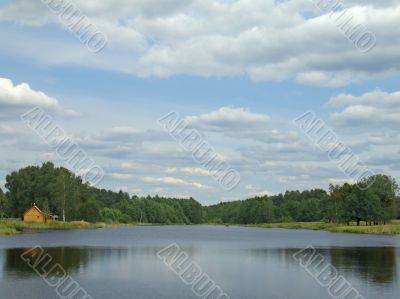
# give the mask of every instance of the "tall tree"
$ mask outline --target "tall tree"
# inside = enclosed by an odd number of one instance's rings
[[[0,218],[7,217],[8,211],[8,206],[7,197],[6,195],[0,187]]]

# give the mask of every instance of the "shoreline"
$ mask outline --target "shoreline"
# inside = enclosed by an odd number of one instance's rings
[[[95,229],[111,227],[133,226],[137,226],[141,224],[125,224],[119,223],[115,224],[111,223],[91,223],[83,221],[62,222],[42,223],[29,223],[13,219],[15,220],[0,220],[0,236],[10,236],[14,235],[23,234],[25,230],[60,230],[83,229]]]
[[[366,225],[359,226],[353,225],[348,226],[344,224],[336,224],[320,222],[304,222],[282,223],[260,224],[239,225],[239,226],[246,227],[270,228],[293,229],[301,229],[319,231],[325,231],[339,233],[367,234],[376,235],[391,235],[393,236],[400,235],[400,220],[394,220],[389,223],[385,225],[366,226]]]
[[[135,223],[128,224],[120,223],[91,223],[83,221],[64,222],[42,223],[27,223],[20,220],[0,220],[0,236],[9,236],[23,234],[25,230],[59,230],[82,229],[94,229],[129,226],[149,226],[160,225],[164,226],[177,225],[206,225],[229,226],[249,227],[271,229],[275,228],[286,229],[300,229],[318,231],[325,231],[339,233],[370,234],[373,235],[400,235],[400,220],[394,220],[385,225],[366,226],[364,225],[360,226],[352,225],[348,226],[343,224],[336,224],[321,222],[301,222],[279,223],[253,224],[223,224],[219,223],[185,224],[165,224]]]

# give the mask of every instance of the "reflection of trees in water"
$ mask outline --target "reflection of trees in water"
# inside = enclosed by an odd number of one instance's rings
[[[396,279],[397,275],[396,252],[396,248],[390,247],[383,247],[381,248],[342,248],[318,249],[317,252],[323,255],[327,264],[332,264],[338,271],[340,275],[354,274],[362,279],[375,284],[388,284],[393,283]],[[266,263],[269,258],[284,264],[299,264],[292,256],[301,249],[257,249],[255,250],[250,250],[248,254],[264,259]]]
[[[170,246],[170,244],[165,245],[167,246],[161,247],[149,247],[143,246],[133,247],[129,249],[130,253],[134,255],[142,255],[148,257],[157,257],[158,252],[164,249],[168,246]],[[189,256],[193,257],[198,251],[195,247],[191,246],[181,246],[179,251],[183,251],[186,252]]]
[[[329,250],[332,265],[339,269],[345,269],[348,271],[354,272],[371,282],[381,284],[392,283],[395,279],[397,275],[396,262],[396,249],[391,247],[386,247],[382,248],[362,248],[340,249],[333,249]]]
[[[88,250],[81,250],[77,248],[45,248],[43,255],[48,254],[52,257],[52,261],[49,264],[49,270],[53,265],[59,264],[69,273],[86,266],[88,262]],[[21,255],[29,251],[30,247],[25,249],[8,249],[4,250],[4,257],[3,272],[10,274],[14,273],[15,274],[27,276],[33,275],[37,276],[34,270],[30,268],[26,262],[21,258]]]
[[[359,276],[361,280],[376,284],[389,284],[394,282],[397,276],[396,259],[396,248],[388,247],[382,248],[342,248],[320,249],[317,251],[326,257],[326,263],[330,263],[337,268],[338,272],[346,277],[352,275]],[[75,271],[84,270],[92,263],[99,261],[128,260],[128,255],[143,257],[143,261],[152,259],[157,259],[156,254],[163,248],[139,246],[131,248],[46,248],[44,252],[50,254],[53,258],[51,265],[59,264],[63,266],[66,271],[71,274]],[[8,276],[17,275],[20,277],[38,275],[21,259],[21,255],[30,248],[24,249],[10,249],[0,250],[0,262],[2,259],[3,269],[3,273]],[[299,264],[293,259],[293,255],[301,249],[275,249],[261,248],[244,250],[247,256],[254,257],[267,264],[271,260],[279,263],[283,265],[292,265]],[[192,257],[196,255],[197,250],[192,247],[183,247],[182,249]],[[238,256],[238,258],[243,258],[243,251]]]
[[[103,248],[99,249],[81,248],[72,248],[65,247],[61,248],[45,248],[43,255],[48,254],[52,257],[52,261],[49,264],[48,269],[57,264],[61,265],[69,275],[75,271],[83,270],[92,262],[98,259],[104,259],[112,257],[116,257],[121,258],[126,255],[127,250],[119,248]],[[28,251],[32,248],[26,248],[24,249],[5,249],[0,251],[3,261],[3,272],[7,275],[18,275],[19,277],[37,275],[35,271],[29,267],[27,263],[20,256]]]
[[[61,265],[66,271],[69,274],[87,269],[90,265],[96,262],[102,263],[107,262],[123,261],[129,263],[137,263],[137,259],[129,260],[128,255],[139,257],[139,259],[144,261],[152,259],[157,260],[157,252],[164,248],[160,247],[155,247],[137,246],[139,247],[127,248],[112,247],[90,248],[67,247],[57,248],[44,248],[43,256],[48,253],[53,259],[46,268],[48,270],[53,266],[57,264]],[[20,256],[33,248],[26,248],[24,249],[8,249],[0,250],[0,267],[3,263],[3,274],[11,277],[16,275],[19,277],[24,277],[37,276],[38,274],[32,269],[28,265]],[[193,247],[187,247],[182,249],[190,255],[194,255],[196,251]],[[41,267],[43,263],[38,266]]]

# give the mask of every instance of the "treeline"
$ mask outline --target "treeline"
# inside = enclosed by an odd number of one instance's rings
[[[322,221],[338,223],[345,223],[356,222],[359,226],[362,220],[367,224],[384,224],[394,218],[400,218],[400,200],[396,195],[399,189],[395,179],[385,175],[377,175],[368,178],[358,184],[330,185],[329,194],[324,190],[320,189],[300,192],[296,191],[288,191],[284,194],[273,196],[258,197],[241,201],[222,203],[213,206],[205,207],[205,213],[209,221],[219,223],[229,223],[252,224],[280,222],[305,222]]]
[[[368,224],[385,223],[393,218],[400,217],[400,200],[396,195],[398,191],[398,185],[394,179],[385,175],[377,175],[366,179],[358,185],[349,184],[330,186],[329,193],[321,189],[302,191],[290,191],[274,196],[257,197],[241,201],[230,202],[204,207],[193,198],[187,199],[155,197],[145,197],[131,196],[127,193],[94,188],[82,182],[82,179],[64,168],[58,168],[49,162],[39,166],[30,166],[12,173],[6,177],[6,194],[0,188],[0,217],[20,218],[27,209],[35,203],[45,212],[62,217],[64,210],[67,221],[82,220],[93,222],[137,223],[184,224],[215,223],[248,224],[283,222],[305,222],[322,221],[342,223],[356,222],[359,224],[363,221]]]
[[[301,192],[297,191],[289,191],[284,194],[280,194],[275,196],[269,196],[257,197],[241,201],[221,203],[213,206],[205,207],[205,214],[210,222],[221,223],[229,223],[252,224],[280,222],[305,222],[318,221],[324,219],[324,207],[329,200],[329,196],[326,191],[319,189]]]
[[[171,223],[202,223],[202,206],[193,199],[184,199],[153,197],[132,197],[127,193],[94,188],[82,182],[82,179],[64,168],[57,168],[49,162],[39,166],[29,166],[7,176],[5,187],[9,191],[5,194],[0,190],[0,216],[20,218],[27,209],[34,203],[46,213],[57,215],[62,218],[64,209],[67,221],[78,220],[83,220],[91,222],[111,222],[132,223],[137,222],[160,223],[166,224]]]

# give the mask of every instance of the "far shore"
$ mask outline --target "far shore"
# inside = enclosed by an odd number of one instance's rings
[[[328,223],[324,222],[301,222],[279,223],[257,224],[238,224],[204,223],[202,225],[234,226],[253,227],[269,229],[273,228],[290,229],[300,229],[320,231],[325,231],[341,233],[369,234],[378,235],[400,235],[400,220],[394,220],[385,225],[378,225],[370,226],[364,225],[358,226],[354,224],[349,225]],[[0,221],[0,235],[14,235],[23,233],[28,230],[58,230],[81,229],[93,229],[113,227],[134,226],[159,225],[168,225],[166,224],[158,224],[136,223],[127,224],[119,223],[91,223],[83,221],[61,222],[60,221],[49,223],[29,223],[14,219],[4,219]]]
[[[358,226],[355,224],[348,225],[342,224],[337,224],[321,222],[304,222],[282,223],[261,224],[243,225],[242,226],[250,227],[269,228],[295,229],[318,230],[341,233],[369,234],[380,235],[400,235],[400,220],[394,220],[389,223],[385,225],[376,225],[372,226],[362,225]]]

